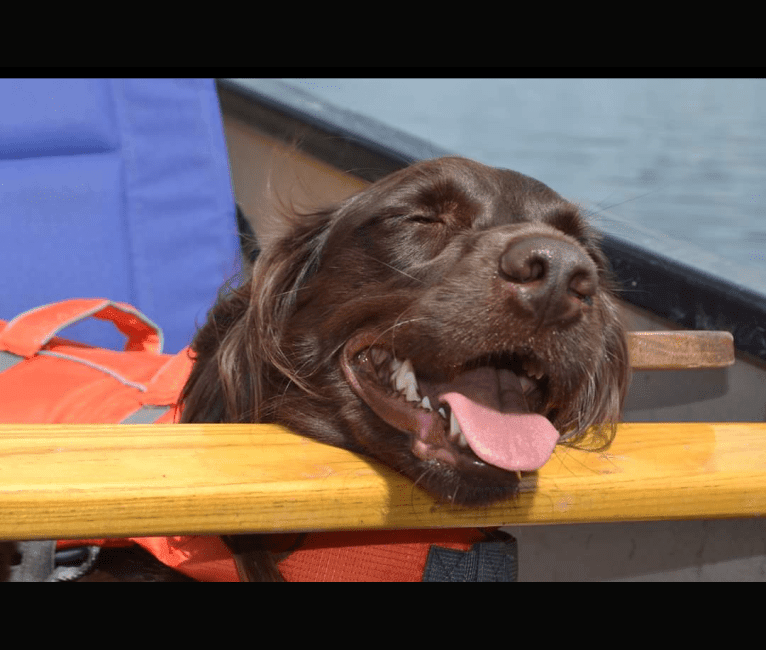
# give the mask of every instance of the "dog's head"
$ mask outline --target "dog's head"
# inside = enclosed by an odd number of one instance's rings
[[[609,283],[607,265],[594,234],[575,207],[543,184],[517,172],[495,169],[459,157],[425,161],[390,175],[333,208],[297,218],[289,233],[264,251],[253,268],[252,279],[218,303],[194,344],[198,359],[184,394],[184,421],[234,421],[275,422],[328,443],[372,456],[401,472],[433,494],[460,504],[485,504],[514,494],[520,473],[542,467],[558,442],[583,440],[590,433],[610,439],[627,390],[629,371],[626,343]]]

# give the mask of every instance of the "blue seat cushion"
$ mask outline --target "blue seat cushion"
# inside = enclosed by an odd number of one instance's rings
[[[219,105],[213,80],[97,80],[0,79],[0,242],[0,318],[8,319],[32,307],[72,297],[102,297],[133,304],[160,325],[165,333],[165,352],[175,352],[190,342],[197,324],[201,324],[222,283],[236,271],[239,255],[235,210]],[[61,334],[96,345],[121,349],[124,340],[113,328],[92,319]]]

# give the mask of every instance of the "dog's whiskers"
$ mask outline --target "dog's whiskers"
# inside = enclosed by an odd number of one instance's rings
[[[416,277],[409,274],[402,270],[380,259],[374,257],[366,253],[366,257],[389,268],[394,271],[400,274],[421,284],[423,284],[422,280]]]

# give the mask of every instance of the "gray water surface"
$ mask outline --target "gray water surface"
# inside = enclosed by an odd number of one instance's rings
[[[291,79],[285,81],[338,106],[365,114],[447,149],[489,164],[514,169],[539,179],[569,199],[596,203],[634,224],[643,225],[747,267],[766,270],[766,201],[763,194],[766,175],[766,80],[741,79],[349,79]]]

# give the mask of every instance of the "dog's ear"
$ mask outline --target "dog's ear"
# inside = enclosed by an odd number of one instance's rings
[[[608,313],[603,333],[605,344],[604,356],[591,375],[586,378],[576,397],[571,400],[563,416],[560,430],[565,433],[566,440],[564,444],[593,451],[600,451],[608,448],[616,432],[616,424],[621,420],[624,402],[629,388],[631,373],[629,355],[625,332],[619,320],[616,302],[610,297],[605,299],[605,307]]]
[[[294,310],[298,292],[315,274],[319,267],[329,235],[334,210],[329,209],[307,214],[300,215],[288,233],[270,243],[259,258],[253,273],[253,299],[259,306],[259,318],[270,326],[283,322]]]
[[[219,300],[208,315],[207,322],[197,333],[191,347],[194,365],[182,392],[179,406],[182,410],[180,422],[184,423],[197,422],[240,422],[239,414],[245,405],[231,394],[233,381],[241,380],[250,381],[248,375],[242,376],[233,368],[223,363],[222,356],[224,346],[236,347],[237,343],[233,335],[241,326],[242,319],[247,310],[249,291],[247,285],[243,285]],[[244,384],[237,387],[239,393],[250,392]]]
[[[274,370],[302,386],[300,379],[294,376],[281,345],[285,324],[294,311],[298,291],[315,273],[319,266],[331,224],[333,210],[325,210],[302,216],[289,233],[273,242],[262,251],[249,272],[251,277],[240,286],[222,297],[209,313],[206,324],[199,330],[191,347],[195,363],[181,397],[182,422],[260,422],[264,383]]]

